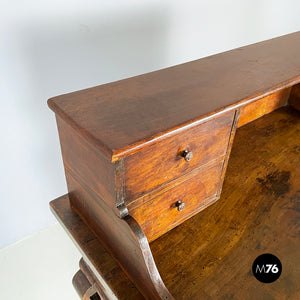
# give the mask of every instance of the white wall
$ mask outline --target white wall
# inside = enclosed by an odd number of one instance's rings
[[[0,120],[1,136],[0,155],[1,159],[0,188],[0,248],[31,234],[55,222],[48,207],[48,202],[67,192],[66,187],[54,114],[47,108],[46,101],[49,97],[147,72],[277,36],[300,30],[300,1],[250,0],[170,1],[147,0],[125,1],[82,0],[66,1],[51,0],[6,1],[0,0],[0,76],[1,116]]]

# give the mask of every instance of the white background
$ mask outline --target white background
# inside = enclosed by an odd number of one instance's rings
[[[0,120],[1,136],[0,158],[1,162],[0,185],[0,248],[10,244],[36,232],[56,222],[50,213],[48,202],[67,192],[65,182],[58,137],[54,115],[47,107],[46,100],[53,96],[151,71],[192,60],[241,46],[300,30],[300,1],[253,0],[161,1],[82,0],[72,1],[44,0],[20,1],[14,0],[6,1],[0,0],[0,76],[1,116]]]

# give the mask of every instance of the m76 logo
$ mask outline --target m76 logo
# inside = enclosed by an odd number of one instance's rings
[[[261,267],[258,265],[256,265],[256,273],[267,273],[271,272],[274,273],[278,273],[279,271],[278,266],[277,268],[277,264],[265,264],[267,265],[262,265]]]
[[[279,278],[281,274],[282,270],[282,265],[279,259],[275,256],[271,254],[263,254],[259,256],[258,256],[253,263],[252,268],[252,272],[255,278],[259,281],[265,283],[269,283],[273,282]]]

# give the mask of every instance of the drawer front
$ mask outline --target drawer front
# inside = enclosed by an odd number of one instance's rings
[[[141,205],[137,207],[134,203],[128,206],[129,212],[136,220],[139,224],[150,242],[166,232],[214,202],[221,188],[221,175],[223,163],[223,159],[210,166],[207,166],[197,169],[192,172],[193,176],[186,180],[164,192],[154,198],[149,200]],[[175,206],[179,204],[178,201],[181,201],[181,206]],[[137,201],[141,203],[143,201]]]
[[[124,160],[125,172],[125,178],[126,200],[128,203],[138,198],[162,185],[171,181],[225,154],[227,149],[229,138],[234,117],[234,111],[230,111],[218,117],[182,131],[175,135],[158,142],[148,148],[128,157]],[[187,158],[182,157],[184,149],[189,151]],[[192,151],[193,157],[188,161],[190,153]]]

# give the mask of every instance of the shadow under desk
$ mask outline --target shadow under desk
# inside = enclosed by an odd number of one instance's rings
[[[220,200],[211,206],[149,244],[150,245],[157,267],[166,286],[176,299],[300,299],[300,232],[300,113],[289,107],[283,107],[242,127],[237,129]],[[68,194],[51,202],[53,212],[82,252],[83,258],[80,263],[81,270],[74,276],[73,283],[82,299],[143,299],[143,297],[130,281],[118,265],[102,246],[93,233],[70,207]],[[256,257],[264,253],[272,253],[280,259],[282,264],[282,274],[278,280],[268,285],[256,280],[251,271],[252,264]]]

